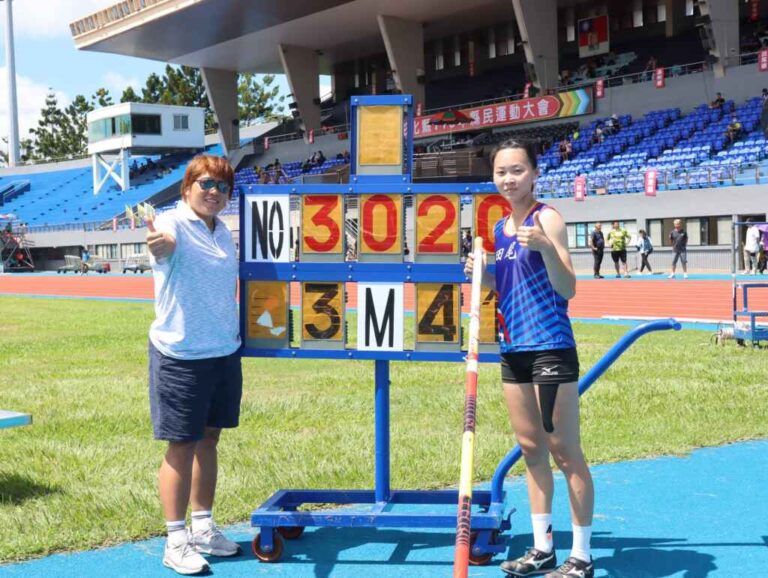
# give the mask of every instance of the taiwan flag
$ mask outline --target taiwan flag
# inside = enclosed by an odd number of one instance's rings
[[[578,32],[579,58],[586,58],[600,54],[608,53],[610,49],[609,44],[609,35],[608,16],[604,15],[578,21]]]

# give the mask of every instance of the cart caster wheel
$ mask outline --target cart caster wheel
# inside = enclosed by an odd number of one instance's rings
[[[477,555],[473,554],[473,549],[478,536],[478,532],[472,532],[470,538],[470,544],[469,565],[478,566],[486,565],[491,561],[495,554],[493,552]],[[499,533],[495,531],[491,533],[490,543],[494,544]]]
[[[281,536],[287,540],[294,540],[299,538],[303,533],[306,527],[300,526],[295,526],[291,527],[278,527],[277,531]]]
[[[252,542],[252,549],[257,559],[262,562],[268,563],[275,562],[280,559],[283,553],[284,545],[282,539],[278,533],[274,533],[273,538],[273,550],[270,552],[265,552],[261,547],[260,533],[259,535],[258,533]]]

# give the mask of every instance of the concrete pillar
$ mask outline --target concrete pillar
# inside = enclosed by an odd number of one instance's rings
[[[682,31],[685,17],[686,0],[665,0],[666,18],[665,27],[666,37],[673,37]]]
[[[714,68],[715,77],[724,77],[727,66],[738,65],[739,53],[739,4],[731,0],[699,0],[700,15],[709,17],[709,23],[703,26],[709,26],[714,46],[710,48],[710,54],[717,58]]]
[[[218,127],[219,140],[228,156],[239,148],[239,118],[237,93],[238,73],[231,71],[208,68],[202,68],[201,73],[207,95],[215,116]]]
[[[319,95],[319,56],[316,50],[310,48],[282,45],[278,47],[281,60],[294,101],[297,105],[297,109],[301,119],[300,125],[304,131],[305,142],[307,142],[309,129],[319,129],[321,125],[321,115]]]
[[[559,68],[557,33],[557,0],[512,0],[515,16],[521,36],[527,61],[535,73],[534,85],[542,90],[557,87]]]
[[[419,102],[424,103],[425,93],[423,81],[424,69],[424,39],[422,23],[409,21],[394,17],[379,14],[377,18],[382,37],[384,41],[389,62],[397,88],[403,93],[412,95],[414,104]]]

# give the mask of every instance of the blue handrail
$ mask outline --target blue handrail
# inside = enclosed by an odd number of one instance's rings
[[[660,319],[637,326],[622,337],[579,381],[579,395],[581,396],[637,339],[643,335],[654,331],[671,330],[677,331],[681,329],[681,324],[674,319]],[[501,503],[503,494],[502,490],[504,480],[508,472],[512,467],[522,456],[522,451],[519,445],[516,445],[499,464],[492,479],[491,498],[491,503]]]

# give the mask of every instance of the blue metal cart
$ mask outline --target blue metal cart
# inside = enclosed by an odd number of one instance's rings
[[[734,221],[732,227],[733,234],[732,253],[732,306],[734,339],[741,345],[750,342],[753,348],[760,347],[760,341],[768,341],[768,324],[758,324],[759,320],[768,318],[768,311],[749,309],[749,293],[755,290],[768,290],[768,283],[738,280],[739,265],[738,260],[739,254],[736,250],[740,243],[740,231],[742,226],[768,226],[768,222],[754,222]],[[741,304],[739,304],[739,293],[741,293]]]

